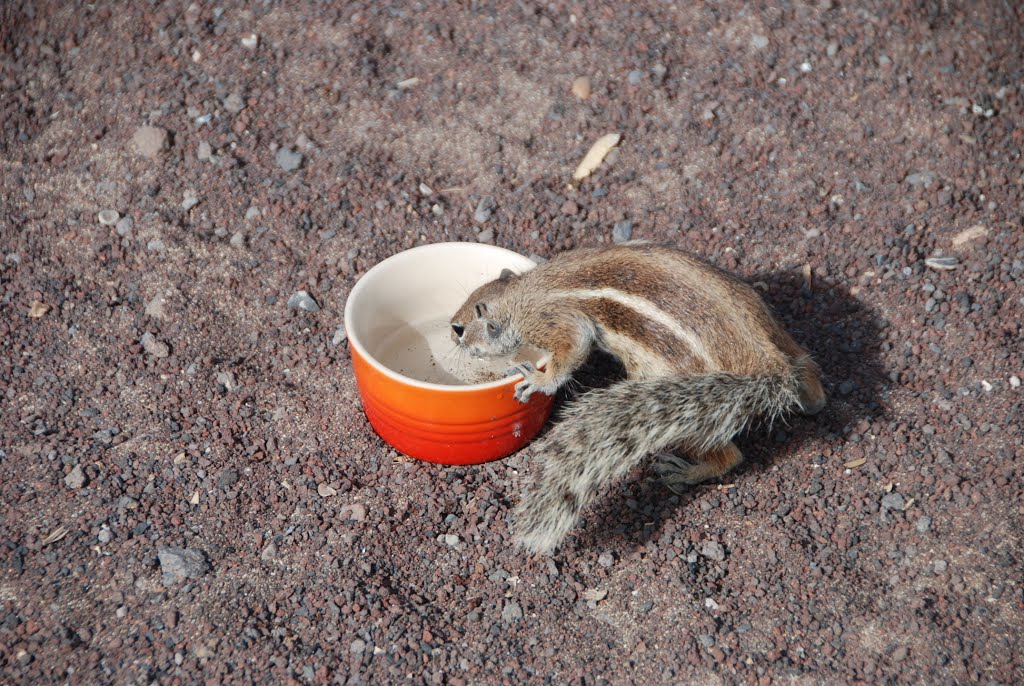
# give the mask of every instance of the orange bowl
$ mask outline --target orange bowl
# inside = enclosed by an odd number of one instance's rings
[[[368,420],[379,436],[405,455],[432,462],[457,465],[475,464],[505,457],[527,444],[543,426],[551,411],[554,398],[537,393],[525,405],[514,398],[514,388],[522,375],[507,376],[482,383],[465,383],[456,375],[469,373],[454,363],[469,363],[450,338],[449,319],[473,289],[498,276],[504,267],[520,273],[535,266],[531,259],[500,247],[473,243],[443,243],[415,247],[386,259],[369,270],[354,286],[345,305],[345,323],[356,381]],[[536,358],[533,362],[541,366],[545,360]]]

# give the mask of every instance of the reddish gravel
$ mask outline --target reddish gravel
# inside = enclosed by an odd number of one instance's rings
[[[585,684],[726,683],[1007,684],[1024,682],[1022,363],[1024,10],[1015,2],[618,3],[615,10],[565,3],[351,4],[316,10],[287,3],[75,3],[7,1],[0,13],[0,683],[520,683]],[[483,467],[445,468],[404,459],[375,437],[361,412],[345,344],[334,341],[346,295],[362,271],[404,247],[445,240],[485,240],[541,257],[627,233],[674,242],[756,282],[823,367],[832,405],[821,417],[753,431],[740,442],[749,462],[725,483],[674,496],[642,469],[611,489],[557,556],[532,559],[509,548],[508,514],[531,468],[529,452]],[[566,181],[592,141],[610,131],[624,134],[620,148],[576,191]],[[320,311],[289,310],[288,300],[306,290]],[[583,102],[570,89],[578,76],[590,77],[593,94]],[[956,256],[952,271],[925,266],[933,256]],[[599,363],[581,381],[601,383]]]

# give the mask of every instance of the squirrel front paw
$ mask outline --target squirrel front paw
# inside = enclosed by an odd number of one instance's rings
[[[524,379],[515,385],[514,398],[522,403],[526,403],[535,392],[539,392],[549,395],[553,395],[557,389],[557,384],[552,383],[544,372],[539,371],[531,362],[521,362],[508,370],[509,375],[523,374]]]

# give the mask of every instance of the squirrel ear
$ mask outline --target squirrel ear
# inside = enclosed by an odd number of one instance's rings
[[[498,280],[503,282],[512,280],[518,276],[508,268],[504,268],[499,275]]]

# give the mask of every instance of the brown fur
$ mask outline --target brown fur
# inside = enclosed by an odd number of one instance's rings
[[[549,550],[558,543],[596,487],[648,453],[674,447],[689,459],[664,454],[657,465],[670,488],[723,475],[743,460],[731,439],[755,414],[775,416],[794,408],[817,413],[825,403],[817,366],[783,328],[756,292],[737,278],[693,256],[673,248],[644,243],[629,243],[608,248],[584,249],[564,253],[518,277],[507,274],[475,291],[452,319],[454,339],[477,356],[510,354],[526,342],[550,354],[545,369],[523,368],[524,380],[517,385],[517,398],[525,401],[534,392],[553,394],[585,360],[595,345],[619,357],[626,369],[628,380],[604,392],[589,393],[576,403],[567,419],[541,443],[549,458],[541,490],[528,495],[520,507],[519,540],[534,550]]]

